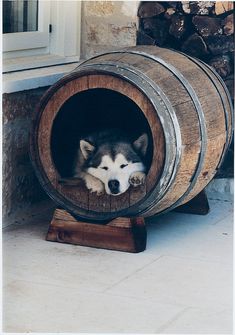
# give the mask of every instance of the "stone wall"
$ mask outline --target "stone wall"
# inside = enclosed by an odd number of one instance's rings
[[[82,42],[81,49],[81,57],[85,59],[97,54],[107,51],[129,46],[135,46],[136,42],[137,26],[138,26],[137,13],[139,1],[82,1],[82,11],[81,18],[82,16],[81,38]]]
[[[5,226],[12,222],[12,220],[16,212],[28,205],[32,204],[40,200],[45,199],[46,195],[39,184],[32,167],[29,156],[29,133],[34,113],[35,107],[43,93],[46,91],[47,87],[43,88],[3,95],[3,158],[2,162],[3,166],[3,188],[2,192],[3,204],[3,221]]]
[[[234,38],[234,27],[233,2],[229,1],[224,2],[216,1],[187,1],[167,2],[153,1],[151,2],[141,2],[138,12],[140,20],[138,35],[138,44],[148,44],[178,50],[197,58],[207,63],[214,68],[223,79],[229,90],[233,100],[234,96],[234,51],[235,47]]]

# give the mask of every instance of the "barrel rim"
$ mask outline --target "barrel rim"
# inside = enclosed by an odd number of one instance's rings
[[[86,71],[85,68],[90,67],[96,65],[91,63],[93,59],[100,57],[104,55],[116,53],[136,54],[141,55],[147,57],[156,61],[163,62],[168,65],[170,65],[163,60],[157,56],[130,48],[125,49],[102,53],[82,62],[74,71],[60,79],[57,83],[52,86],[48,91],[52,90],[53,91],[52,95],[48,96],[47,91],[43,97],[50,99],[50,98],[59,88],[65,84],[65,78],[71,78],[67,80],[69,81],[78,78],[78,71]],[[182,196],[171,206],[155,214],[161,214],[173,209],[181,204],[194,187],[196,184],[197,178],[200,174],[201,170],[203,166],[204,158],[203,153],[199,158],[199,160],[195,172],[191,179],[191,182],[188,188]],[[149,202],[149,206],[145,204],[147,204],[145,197],[141,199],[142,205],[144,202],[144,210],[140,209],[138,213],[148,216],[148,212],[156,208],[157,211],[157,203],[153,204]],[[202,61],[198,61],[205,65],[205,66],[211,70],[218,79],[225,90],[229,103],[231,108],[231,100],[226,87],[222,80],[218,75],[208,64],[204,64]],[[199,122],[202,142],[200,143],[206,142],[206,128],[203,129],[203,120],[204,118],[202,113],[202,118]],[[184,53],[169,49],[171,52],[175,52],[181,54],[189,59],[193,62],[200,66],[201,65],[197,64],[195,59]],[[182,74],[175,67],[170,64],[171,69],[174,76],[177,71],[180,76]],[[232,128],[230,139],[231,142],[233,130],[233,124],[234,122],[233,115],[231,112]],[[195,92],[188,80],[182,76],[186,80],[186,85],[189,84],[194,92]],[[134,214],[131,213],[127,214],[128,216],[137,215],[136,210]],[[96,221],[101,221],[106,220],[102,218],[101,220],[96,218]],[[108,212],[109,217],[107,218],[110,219],[112,217],[109,215],[113,213]],[[104,217],[106,213],[102,211],[102,216]],[[114,213],[113,217],[117,216],[119,213]],[[224,146],[223,154],[225,154],[226,149]],[[205,151],[201,146],[201,153]],[[151,80],[146,76],[148,78],[148,82],[150,85]],[[118,60],[113,65],[117,66]],[[139,71],[143,77],[144,78],[143,72]],[[133,205],[139,205],[139,202],[137,202]],[[100,70],[93,69],[98,73]],[[119,77],[125,80],[128,78]],[[203,131],[205,131],[204,136],[202,136]],[[228,142],[226,138],[226,140],[225,146]],[[55,85],[57,88],[53,90]],[[197,100],[198,98],[196,94],[195,95]],[[166,196],[164,192],[163,197]],[[129,68],[132,67],[128,64]],[[57,202],[54,198],[53,201]],[[200,102],[198,99],[198,101],[200,106]],[[63,199],[63,205],[65,202]],[[50,193],[49,196],[52,198]],[[137,70],[135,68],[135,73]],[[211,79],[209,75],[208,78]],[[157,87],[156,83],[152,82],[156,85]],[[38,120],[39,115],[37,115]],[[34,122],[37,124],[39,122]],[[82,216],[79,214],[80,218]],[[87,72],[84,74],[87,75]],[[45,108],[47,101],[44,107]],[[90,62],[90,64],[86,63]],[[113,71],[111,74],[113,75]],[[195,105],[195,109],[197,110]],[[126,208],[128,209],[132,207]],[[68,207],[68,205],[65,206]]]
[[[31,137],[31,149],[30,151],[33,165],[34,165],[39,180],[49,196],[57,203],[62,206],[65,205],[67,209],[74,213],[78,211],[74,211],[74,205],[70,206],[69,201],[65,198],[56,190],[56,196],[54,196],[55,191],[52,186],[50,181],[47,176],[44,170],[42,162],[41,162],[37,143],[38,137],[38,130],[41,117],[47,104],[50,99],[55,93],[60,88],[66,83],[73,80],[81,77],[84,75],[92,74],[96,73],[101,74],[101,71],[96,69],[90,69],[88,74],[87,68],[80,68],[79,71],[75,72],[69,74],[64,77],[54,85],[45,93],[37,107],[37,112],[36,119],[32,128]],[[137,202],[129,207],[122,210],[117,213],[107,212],[109,213],[102,212],[102,218],[99,220],[106,220],[106,214],[108,215],[107,219],[114,217],[120,212],[121,215],[124,210],[126,216],[126,211],[128,211],[127,215],[135,215],[136,212],[131,214],[130,210],[139,202]],[[79,207],[79,214],[76,213],[76,215],[89,220],[92,217],[86,217],[86,213],[84,213],[83,208]],[[122,79],[126,80],[128,79],[121,76],[117,76]],[[113,71],[108,73],[113,76]],[[139,201],[143,201],[145,197],[144,197]],[[95,215],[99,214],[94,211]],[[140,88],[136,85],[135,85],[138,89]],[[135,84],[132,81],[131,84]],[[90,209],[89,212],[93,212]],[[37,168],[40,167],[40,169]]]
[[[155,201],[155,202],[163,198],[171,184],[172,181],[177,173],[179,167],[181,155],[181,137],[180,128],[175,113],[174,109],[170,103],[167,97],[157,84],[141,72],[136,70],[137,69],[133,67],[128,64],[128,69],[132,71],[136,74],[141,75],[142,79],[142,83],[145,88],[141,87],[142,92],[146,95],[146,82],[154,89],[154,92],[158,91],[162,100],[167,108],[165,109],[169,114],[172,124],[172,128],[175,136],[170,137],[171,141],[168,142],[169,148],[166,144],[166,150],[171,147],[172,141],[175,137],[176,142],[175,144],[176,154],[173,160],[170,154],[166,155],[172,162],[168,164],[165,164],[164,169],[165,169],[161,176],[161,178],[153,187],[151,191],[145,197],[135,204],[138,208],[140,215],[150,206],[152,206],[152,202]],[[153,99],[150,92],[147,96],[153,105],[163,125],[165,121],[166,114],[162,115],[162,120],[160,117],[159,111],[159,107]],[[104,61],[104,62],[97,64],[98,63],[85,65],[88,67],[95,65],[98,66],[105,66],[110,65],[117,68],[117,62],[113,63],[113,62]],[[165,135],[169,129],[163,129]],[[118,66],[121,70],[123,65]],[[147,80],[146,81],[144,84],[143,79]],[[164,177],[169,175],[168,179]],[[167,136],[166,134],[165,141],[166,141]],[[133,83],[137,83],[134,80]],[[113,68],[111,73],[113,73]],[[144,206],[141,205],[144,204]]]

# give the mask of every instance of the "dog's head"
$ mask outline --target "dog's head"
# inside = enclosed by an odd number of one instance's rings
[[[80,140],[80,149],[85,161],[84,167],[87,172],[88,173],[97,178],[104,184],[106,193],[108,194],[117,195],[124,193],[130,186],[129,179],[132,173],[137,172],[144,172],[145,168],[143,160],[146,154],[148,143],[148,138],[146,134],[143,134],[131,144],[127,141],[112,141],[109,143],[105,142],[98,145],[86,140]]]

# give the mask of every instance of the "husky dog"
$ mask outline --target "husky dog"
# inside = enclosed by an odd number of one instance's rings
[[[80,140],[78,152],[74,161],[73,176],[84,180],[87,188],[92,192],[99,194],[106,192],[107,194],[116,196],[123,193],[128,189],[130,185],[138,186],[144,183],[145,179],[145,172],[146,168],[144,164],[144,158],[146,154],[148,143],[148,138],[147,134],[143,134],[131,143],[127,136],[118,130],[110,130],[94,133],[81,139]]]

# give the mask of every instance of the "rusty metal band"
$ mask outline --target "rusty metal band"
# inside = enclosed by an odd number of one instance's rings
[[[88,69],[97,70],[99,74],[105,73],[107,74],[116,75],[136,86],[143,94],[145,94],[153,106],[158,116],[163,127],[164,134],[166,143],[164,168],[159,181],[145,197],[138,202],[138,214],[142,214],[142,212],[151,207],[165,195],[176,175],[178,170],[181,157],[181,134],[179,124],[175,114],[175,112],[170,102],[164,92],[157,86],[155,82],[134,67],[132,66],[117,62],[105,61],[102,62],[85,64],[77,69],[77,73],[79,73],[79,68],[82,70]],[[136,208],[133,214],[131,206],[130,209],[125,209],[125,215],[136,215]]]
[[[233,108],[231,98],[228,90],[223,80],[215,70],[210,66],[204,62],[198,59],[196,59],[182,52],[178,52],[189,59],[197,65],[206,73],[208,77],[211,81],[216,89],[217,92],[220,97],[223,107],[224,114],[225,116],[226,138],[226,143],[222,152],[220,160],[216,169],[217,170],[220,168],[224,160],[227,150],[231,144],[234,125],[234,116],[232,112],[230,113],[228,111],[226,107],[226,104],[224,96],[221,93],[217,86],[217,82],[214,79],[209,73],[212,72],[212,73],[220,83],[223,88],[227,98],[229,106],[230,106],[230,111],[233,111]],[[229,114],[230,114],[231,118],[231,134],[229,134]],[[208,72],[205,70],[208,69]]]

